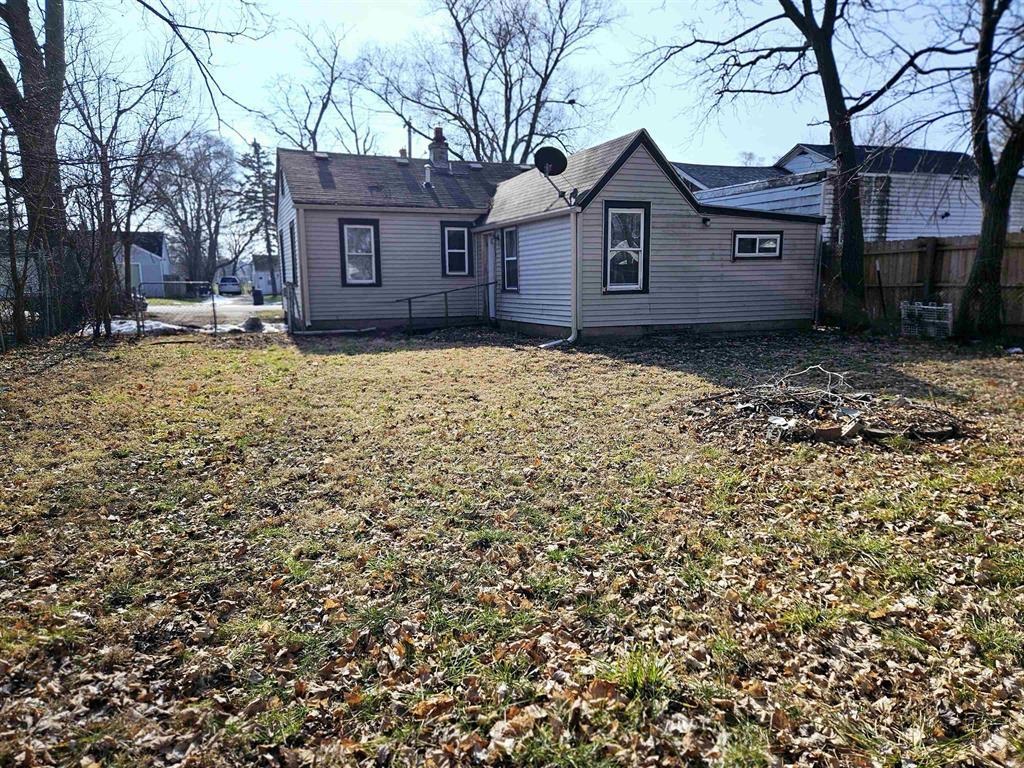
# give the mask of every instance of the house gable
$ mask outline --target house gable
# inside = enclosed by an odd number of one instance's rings
[[[580,214],[580,323],[585,337],[601,328],[648,326],[705,326],[809,322],[813,314],[818,216],[782,215],[695,204],[653,143],[639,142],[614,168]],[[611,289],[607,284],[608,256],[608,211],[622,208],[643,211],[642,290]],[[782,233],[782,259],[734,260],[734,240],[736,232]]]
[[[798,144],[778,160],[775,165],[791,173],[798,174],[822,170],[831,170],[835,164],[831,158],[804,145]]]
[[[646,130],[641,130],[589,190],[578,199],[577,204],[582,210],[597,199],[603,189],[636,152],[642,148],[646,154],[659,169],[664,177],[679,194],[694,213],[706,216],[711,215],[726,215],[788,221],[802,221],[810,223],[821,223],[820,217],[777,212],[764,212],[705,205],[698,200],[650,136]]]

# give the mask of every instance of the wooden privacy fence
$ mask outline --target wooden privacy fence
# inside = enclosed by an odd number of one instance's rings
[[[866,244],[864,262],[867,308],[872,321],[879,326],[895,328],[899,325],[899,305],[902,300],[953,304],[955,312],[976,254],[978,235],[946,238],[920,238],[909,240],[875,242]],[[1002,275],[1003,320],[1005,330],[1016,333],[1024,332],[1024,233],[1009,233],[1004,253]]]

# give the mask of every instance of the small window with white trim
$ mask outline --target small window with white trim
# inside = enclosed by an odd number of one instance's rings
[[[441,222],[442,262],[442,273],[446,276],[469,276],[473,274],[472,242],[469,224],[462,222]]]
[[[608,200],[605,205],[605,250],[604,287],[606,292],[645,292],[647,288],[649,249],[650,203],[613,202]]]
[[[777,259],[782,257],[782,231],[775,232],[734,232],[734,251],[733,256],[734,260],[747,259]]]
[[[518,234],[516,228],[504,229],[502,235],[503,285],[503,291],[519,291],[518,244]]]
[[[342,284],[346,286],[381,286],[379,239],[379,225],[376,219],[339,219],[342,250]]]

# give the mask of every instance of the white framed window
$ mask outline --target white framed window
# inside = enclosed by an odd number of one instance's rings
[[[648,241],[650,208],[648,203],[609,202],[605,203],[605,252],[604,287],[607,292],[641,292],[647,289],[649,246]]]
[[[470,224],[463,222],[454,222],[442,221],[441,226],[442,258],[442,275],[447,276],[467,276],[473,274],[472,242],[470,228]]]
[[[734,232],[734,249],[733,260],[750,259],[781,259],[783,235],[782,231],[770,232],[744,232]]]
[[[381,285],[380,262],[379,224],[377,220],[339,219],[342,250],[342,284],[346,286],[377,286]]]
[[[503,290],[508,291],[519,291],[518,245],[518,233],[516,228],[510,228],[502,231]]]

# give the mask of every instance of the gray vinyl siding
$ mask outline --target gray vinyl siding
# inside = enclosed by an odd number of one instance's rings
[[[292,255],[289,240],[289,226],[296,220],[295,209],[287,185],[282,181],[282,190],[278,200],[277,224],[279,239],[279,253],[283,256],[284,283],[292,283],[294,279],[292,273]],[[298,238],[298,232],[296,232],[296,241]]]
[[[862,179],[862,211],[866,241],[902,240],[918,237],[952,237],[980,233],[981,209],[976,179],[933,174],[865,174]],[[803,214],[823,215],[827,220],[822,229],[822,240],[830,241],[834,193],[833,179],[824,181],[769,189],[763,184],[728,187],[698,192],[697,196],[703,203],[770,211],[780,211]],[[1019,185],[1014,191],[1008,230],[1018,232],[1024,225],[1024,185]]]
[[[396,301],[416,295],[476,285],[485,281],[481,276],[482,260],[479,252],[474,252],[474,274],[469,276],[442,276],[441,221],[472,222],[481,212],[462,214],[451,211],[434,211],[419,213],[366,211],[357,209],[324,211],[306,208],[304,212],[306,261],[309,274],[310,323],[314,325],[354,321],[398,319],[407,317],[407,303]],[[342,286],[342,259],[339,219],[376,219],[379,225],[381,286]],[[449,315],[453,317],[480,316],[482,309],[484,288],[449,294]],[[443,318],[445,301],[441,295],[413,301],[414,318]]]
[[[496,317],[503,320],[558,326],[569,326],[571,322],[571,228],[570,219],[568,215],[558,218],[518,225],[519,251],[519,293],[498,291],[496,298]],[[495,274],[502,277],[502,263],[500,249],[495,249]]]
[[[720,215],[713,215],[707,227],[642,146],[628,159],[579,218],[582,229],[582,328],[667,324],[671,325],[811,321],[814,311],[817,225],[813,224]],[[604,200],[651,202],[649,294],[602,294]],[[784,231],[783,256],[780,260],[732,261],[733,230]]]
[[[889,184],[888,216],[883,227],[873,219],[865,223],[866,240],[898,240],[919,237],[953,237],[980,233],[981,217],[980,197],[976,178],[958,178],[942,175],[910,174],[891,174]],[[1008,230],[1017,232],[1024,223],[1024,185],[1018,184],[1014,191]]]

